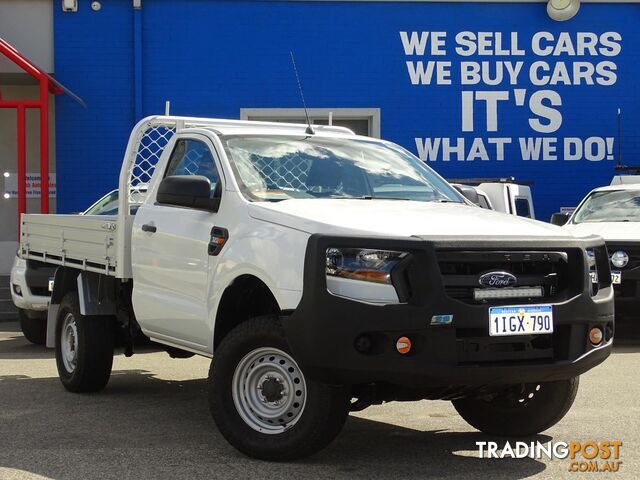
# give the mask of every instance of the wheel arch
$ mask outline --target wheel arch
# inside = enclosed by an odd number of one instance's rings
[[[46,346],[50,348],[55,347],[55,334],[60,304],[64,296],[70,292],[78,292],[81,315],[91,315],[116,316],[116,279],[96,273],[88,272],[66,267],[60,267],[55,270],[54,284],[47,315],[47,337]]]
[[[283,312],[273,290],[261,279],[255,275],[247,273],[238,276],[226,287],[221,296],[216,311],[213,339],[213,349],[215,350],[224,337],[236,326],[252,318],[260,316],[274,314],[278,315]]]

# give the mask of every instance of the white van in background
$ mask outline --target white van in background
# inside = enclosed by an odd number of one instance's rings
[[[495,210],[492,204],[490,199],[487,194],[476,187],[467,185],[452,183],[451,185],[468,200],[476,205],[481,208],[489,210]]]
[[[469,178],[447,179],[450,183],[470,186],[475,188],[480,198],[480,206],[504,213],[535,219],[535,214],[531,190],[530,186],[532,182],[525,182],[517,183],[514,177],[505,177],[503,178]],[[483,195],[486,200],[483,201]]]

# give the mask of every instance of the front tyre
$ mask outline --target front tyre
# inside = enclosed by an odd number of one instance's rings
[[[61,301],[56,328],[56,360],[59,377],[63,385],[67,390],[78,393],[95,392],[103,389],[108,382],[112,366],[114,350],[114,334],[112,321],[110,317],[83,316],[80,312],[77,292],[69,292]]]
[[[209,399],[212,415],[220,431],[230,444],[248,456],[265,460],[280,461],[291,460],[311,455],[328,445],[340,432],[348,415],[349,403],[348,389],[321,384],[305,377],[292,355],[279,319],[270,316],[252,319],[239,325],[225,337],[216,351],[209,375]]]
[[[452,401],[453,405],[464,420],[472,426],[487,434],[503,436],[528,436],[537,434],[551,427],[561,420],[569,410],[575,400],[579,383],[579,376],[567,380],[516,385],[498,393],[480,397],[470,397]]]
[[[21,329],[25,338],[30,342],[37,345],[44,345],[46,341],[47,320],[46,315],[40,312],[28,312],[23,309],[18,309],[18,313]]]

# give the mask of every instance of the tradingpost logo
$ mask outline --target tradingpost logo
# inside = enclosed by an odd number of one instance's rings
[[[621,457],[621,448],[623,444],[621,441],[586,441],[582,442],[576,441],[562,442],[513,442],[508,441],[501,445],[496,442],[476,442],[479,458],[523,458],[559,460],[568,460],[568,472],[590,473],[601,472],[619,472],[622,464]]]

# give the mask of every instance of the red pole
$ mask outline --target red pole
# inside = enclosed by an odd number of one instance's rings
[[[48,175],[49,171],[49,135],[49,127],[48,82],[43,77],[40,81],[40,163],[41,185],[40,191],[41,203],[40,211],[44,214],[49,214],[49,187],[48,183],[49,179]]]
[[[26,212],[26,149],[25,132],[26,128],[25,111],[24,106],[20,105],[17,108],[17,168],[18,200],[18,232],[20,236],[21,215]]]

